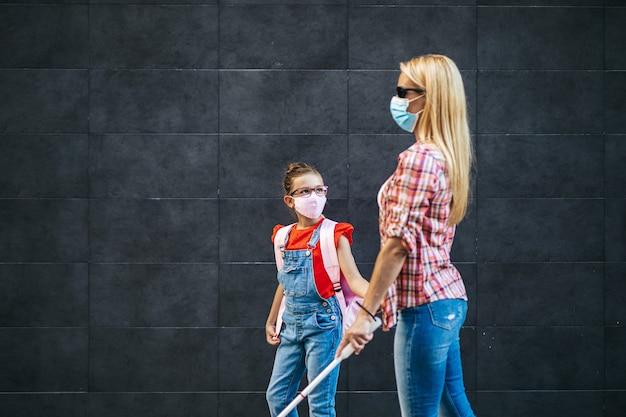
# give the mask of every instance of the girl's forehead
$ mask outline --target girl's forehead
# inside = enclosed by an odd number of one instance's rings
[[[304,186],[310,186],[323,185],[323,181],[320,175],[316,173],[310,172],[312,173],[307,173],[297,177],[293,181],[293,188],[298,188]]]

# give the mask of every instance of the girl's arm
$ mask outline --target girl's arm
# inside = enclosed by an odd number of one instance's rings
[[[265,328],[266,334],[266,338],[267,342],[271,345],[276,345],[280,344],[280,339],[277,332],[276,325],[279,311],[283,296],[283,291],[282,286],[278,284],[274,297],[270,311],[267,319]]]
[[[372,313],[377,311],[385,296],[387,291],[401,271],[408,253],[402,239],[394,237],[387,240],[377,256],[369,287],[362,304],[365,309]],[[343,348],[348,344],[352,344],[357,355],[361,351],[368,342],[372,339],[373,335],[370,331],[370,323],[372,319],[365,311],[361,310],[358,314],[354,323],[344,334],[343,338],[337,350],[336,356],[339,356]]]
[[[345,235],[341,235],[338,242],[338,259],[340,268],[350,287],[350,290],[360,297],[364,297],[367,291],[369,283],[362,276],[359,271],[352,254],[350,244],[346,236]]]

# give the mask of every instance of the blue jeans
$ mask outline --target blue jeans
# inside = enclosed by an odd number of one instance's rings
[[[402,417],[475,417],[465,392],[461,362],[459,333],[467,312],[467,303],[459,298],[439,301],[400,311],[394,342],[395,364],[396,379]]]
[[[280,336],[281,342],[277,349],[271,378],[266,397],[272,417],[276,416],[285,409],[296,396],[301,379],[307,370],[307,378],[310,382],[331,363],[342,336],[340,312],[336,298],[332,297],[325,302],[310,305],[310,309],[303,305],[286,309],[283,315],[284,324]],[[336,367],[308,396],[310,415],[314,417],[335,417],[335,396],[340,367]],[[288,417],[298,417],[297,409],[294,409]]]

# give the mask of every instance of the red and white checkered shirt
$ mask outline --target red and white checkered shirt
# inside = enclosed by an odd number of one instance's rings
[[[390,237],[397,237],[402,239],[409,253],[401,271],[395,282],[397,294],[397,311],[439,300],[456,298],[467,300],[466,290],[460,274],[450,261],[450,252],[456,227],[447,225],[452,197],[451,190],[448,184],[445,160],[442,154],[434,147],[417,142],[399,155],[397,168],[390,178],[384,183],[378,194],[379,214],[379,228],[382,246]]]

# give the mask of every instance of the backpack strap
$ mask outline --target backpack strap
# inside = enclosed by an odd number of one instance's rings
[[[274,240],[274,248],[276,264],[277,269],[279,272],[282,267],[284,262],[283,261],[282,248],[284,248],[288,240],[289,233],[292,228],[295,224],[294,222],[293,224],[283,227],[277,231]],[[283,296],[281,303],[278,314],[277,318],[276,327],[277,332],[280,333],[282,326],[282,319],[283,313],[285,309],[285,299]]]
[[[325,218],[321,224],[320,235],[320,246],[324,267],[331,280],[333,287],[336,292],[341,290],[340,281],[340,270],[336,245],[335,247],[334,231],[337,224],[335,221]]]
[[[344,331],[353,323],[356,313],[354,301],[362,301],[362,299],[352,292],[347,281],[341,272],[338,259],[338,253],[334,238],[336,222],[326,218],[321,225],[320,236],[320,240],[321,250],[324,266],[332,282],[336,297],[339,303],[341,309],[343,320],[343,329]]]
[[[274,240],[274,250],[277,269],[278,270],[282,269],[283,263],[282,248],[286,245],[288,238],[289,233],[292,228],[295,224],[294,222],[293,224],[283,227],[277,231]]]

